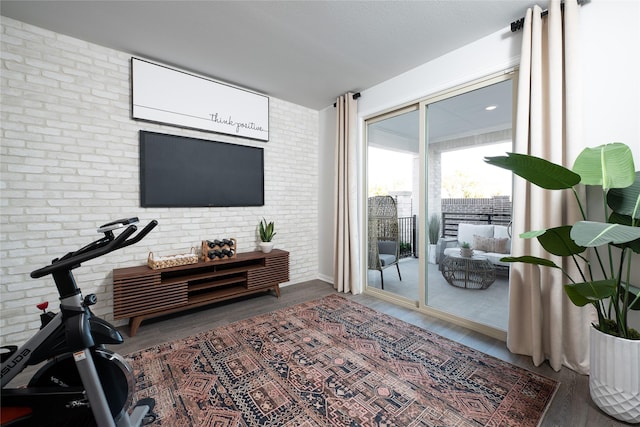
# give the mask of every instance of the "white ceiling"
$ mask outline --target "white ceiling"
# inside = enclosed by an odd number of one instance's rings
[[[339,94],[364,90],[471,42],[507,27],[512,21],[521,18],[534,0],[337,1],[15,1],[1,0],[0,14],[27,23],[246,88],[277,98],[318,110],[331,106]]]
[[[428,105],[427,114],[427,138],[430,143],[436,143],[464,137],[484,135],[494,132],[512,129],[512,80],[506,80],[501,82],[436,102]],[[375,122],[368,129],[369,140],[368,145],[376,147],[417,154],[419,150],[419,110],[406,113]],[[486,138],[487,143],[497,142],[490,138]],[[495,109],[488,111],[487,106],[494,106]]]

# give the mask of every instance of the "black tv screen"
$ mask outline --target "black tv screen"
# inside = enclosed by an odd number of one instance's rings
[[[149,132],[140,130],[140,198],[142,207],[219,207],[260,206],[264,205],[264,157],[262,148]]]

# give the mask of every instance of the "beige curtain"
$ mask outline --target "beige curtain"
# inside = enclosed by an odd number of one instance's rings
[[[548,17],[541,18],[541,8],[537,6],[526,11],[519,76],[515,141],[515,151],[538,156],[570,168],[576,156],[583,149],[580,68],[578,54],[581,47],[577,45],[578,29],[578,8],[576,0],[566,0],[563,17],[559,0],[550,0]],[[535,365],[541,365],[546,359],[555,371],[563,365],[582,373],[589,373],[589,331],[590,319],[593,315],[589,308],[577,308],[567,299],[563,287],[564,279],[557,269],[542,268],[521,264],[512,264],[510,280],[510,311],[507,341],[508,348],[513,352],[532,356]],[[512,253],[516,255],[525,254],[549,258],[536,240],[522,239],[515,237],[526,230],[539,230],[574,222],[580,218],[573,195],[567,191],[548,191],[528,184],[522,179],[516,177],[514,185],[514,234]],[[559,265],[563,261],[558,258],[553,260]],[[564,268],[573,268],[567,263]]]
[[[359,252],[357,194],[358,184],[357,163],[357,101],[353,99],[353,93],[346,93],[345,95],[338,97],[336,104],[337,115],[336,126],[337,130],[336,141],[336,150],[337,168],[335,182],[336,193],[335,236],[334,288],[340,292],[358,294],[363,290],[360,281]]]

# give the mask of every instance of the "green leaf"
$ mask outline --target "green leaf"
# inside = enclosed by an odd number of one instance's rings
[[[632,226],[632,220],[630,216],[624,215],[619,214],[615,212],[611,212],[613,213],[609,216],[608,223],[614,224],[618,224]],[[632,241],[621,244],[616,244],[615,246],[623,250],[626,247],[630,248],[634,253],[640,254],[640,238]]]
[[[509,170],[533,184],[545,189],[553,190],[566,189],[571,188],[580,182],[581,176],[562,166],[555,164],[544,159],[529,155],[514,153],[507,153],[507,156],[485,157],[484,161],[489,164]]]
[[[262,242],[271,242],[273,238],[276,234],[274,231],[274,223],[272,222],[267,223],[267,221],[263,218],[259,225],[259,235]]]
[[[609,217],[607,221],[608,223],[615,224],[620,224],[622,225],[633,226],[631,216],[627,215],[620,214],[615,212],[612,212]]]
[[[538,230],[528,231],[523,233],[518,236],[525,239],[535,238],[539,236],[544,234],[547,230],[545,229],[543,230]]]
[[[528,256],[512,257],[504,257],[499,260],[505,262],[520,262],[529,264],[538,265],[555,268],[561,268],[556,265],[553,261],[542,258],[526,255]]]
[[[595,247],[610,243],[617,244],[631,242],[640,238],[640,227],[634,227],[623,225],[589,221],[578,221],[572,228],[570,236],[578,245],[589,247]]]
[[[640,310],[640,299],[636,300],[634,304],[632,304],[636,298],[640,295],[640,288],[630,285],[629,286],[629,296],[628,303],[631,304],[629,308],[632,310]],[[620,294],[620,300],[623,301],[626,294],[626,291],[624,285],[620,285],[619,296]]]
[[[607,194],[607,204],[614,212],[619,214],[640,219],[640,171],[635,172],[635,180],[632,185],[622,188],[612,188]]]
[[[610,279],[600,281],[569,284],[564,286],[565,291],[572,302],[577,306],[581,306],[608,298],[615,295],[617,283],[616,280]]]
[[[577,292],[575,290],[571,285],[564,285],[565,292],[574,305],[581,307],[591,303],[594,302],[584,297]]]
[[[607,144],[592,148],[586,148],[579,154],[574,163],[573,170],[581,176],[581,183],[587,185],[601,185],[604,189],[617,188],[622,188],[630,186],[635,181],[635,169],[633,160],[633,156],[629,147],[622,143],[617,142],[615,143]]]
[[[545,233],[539,236],[538,240],[545,250],[553,255],[562,256],[570,256],[582,253],[587,249],[573,241],[571,234],[572,228],[571,226],[561,226],[558,227],[547,229]]]

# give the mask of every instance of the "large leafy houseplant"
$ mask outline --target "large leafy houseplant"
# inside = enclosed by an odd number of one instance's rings
[[[574,279],[563,267],[548,259],[531,256],[505,257],[502,262],[521,262],[560,269],[568,282],[564,287],[566,294],[576,306],[594,305],[598,316],[598,324],[594,326],[604,333],[632,340],[640,340],[640,333],[629,325],[629,310],[640,310],[640,288],[631,284],[633,268],[638,268],[633,262],[634,254],[640,253],[640,171],[635,171],[632,152],[629,147],[621,143],[613,143],[583,150],[577,158],[572,170],[534,156],[512,153],[502,156],[484,158],[487,163],[509,170],[533,184],[548,190],[572,190],[584,220],[571,225],[565,225],[544,230],[529,231],[519,236],[525,238],[536,238],[544,249],[552,255],[571,258],[576,265],[579,277]],[[601,221],[590,220],[587,216],[584,203],[577,190],[578,184],[602,187],[605,218]],[[591,248],[591,253],[587,255],[587,248]]]

